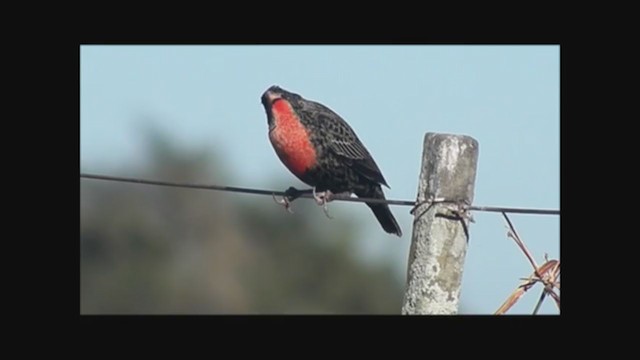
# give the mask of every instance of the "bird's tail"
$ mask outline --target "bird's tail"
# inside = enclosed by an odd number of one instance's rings
[[[366,203],[371,209],[384,230],[388,233],[395,234],[400,237],[402,236],[402,232],[388,205],[380,203]],[[372,187],[365,192],[356,192],[357,197],[364,197],[381,199],[385,199],[381,186],[377,185]]]

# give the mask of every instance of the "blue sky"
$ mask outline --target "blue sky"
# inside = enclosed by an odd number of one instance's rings
[[[122,165],[144,160],[143,129],[150,125],[166,131],[178,143],[185,146],[206,147],[224,154],[236,183],[230,185],[262,188],[280,178],[282,190],[289,186],[304,187],[279,161],[268,140],[266,118],[260,100],[261,93],[274,84],[327,105],[347,120],[374,157],[392,189],[385,189],[387,198],[415,200],[424,134],[428,131],[469,135],[478,140],[480,149],[474,204],[481,205],[559,209],[559,113],[560,99],[559,46],[221,46],[81,46],[81,171],[110,174]],[[498,213],[475,213],[463,278],[462,300],[473,313],[492,313],[519,283],[518,278],[529,276],[531,268],[512,240],[506,238],[504,222]],[[400,240],[382,234],[369,211],[350,212],[369,228],[361,241],[364,257],[394,261],[400,275],[404,276],[411,234],[412,219],[406,207],[391,207],[405,234]],[[544,252],[559,259],[559,216],[512,215],[512,220],[537,260],[541,263]],[[530,313],[539,294],[539,290],[524,296],[512,313]],[[542,309],[542,313],[558,313],[549,301]],[[354,206],[337,202],[333,207]]]

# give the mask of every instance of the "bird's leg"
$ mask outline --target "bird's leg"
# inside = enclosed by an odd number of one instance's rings
[[[322,192],[316,193],[315,188],[314,186],[312,190],[313,196],[317,204],[323,207],[323,211],[325,214],[329,219],[333,219],[333,217],[329,215],[327,203],[333,200],[334,195],[330,190],[326,190]]]
[[[278,200],[275,195],[276,194],[272,194],[273,200],[278,204],[284,206],[285,210],[290,213],[293,214],[293,210],[292,212],[290,205],[291,203],[288,199],[287,201],[287,197],[283,197],[282,199]]]
[[[291,209],[291,203],[296,199],[302,195],[306,193],[312,193],[314,189],[299,190],[293,187],[289,187],[285,192],[285,194],[282,199],[278,200],[275,195],[276,194],[272,195],[275,202],[285,207],[285,209],[290,213],[294,213]]]

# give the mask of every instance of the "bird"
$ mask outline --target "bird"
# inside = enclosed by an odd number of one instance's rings
[[[381,199],[386,199],[381,185],[390,188],[373,158],[349,124],[339,115],[328,107],[318,102],[306,99],[300,95],[286,90],[276,85],[272,85],[261,95],[261,102],[265,110],[267,118],[269,139],[277,155],[284,165],[301,181],[313,187],[314,197],[319,204],[326,204],[334,194],[354,194],[359,197]],[[367,202],[367,204],[386,233],[402,236],[401,229],[387,204]]]

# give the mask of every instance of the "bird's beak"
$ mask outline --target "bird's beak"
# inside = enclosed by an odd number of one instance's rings
[[[281,94],[268,90],[263,94],[262,99],[262,103],[265,105],[269,105],[271,104],[278,99],[282,98]]]

